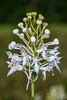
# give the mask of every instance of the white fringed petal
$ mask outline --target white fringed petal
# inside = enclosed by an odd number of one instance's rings
[[[14,67],[10,69],[7,75],[7,77],[12,74],[16,71],[17,71],[15,67]]]
[[[26,57],[23,57],[23,67],[25,65],[27,61],[26,62]]]
[[[59,49],[59,46],[57,46],[53,49],[55,50]]]
[[[10,61],[6,61],[7,64],[10,64]]]
[[[26,88],[26,90],[28,90],[29,82],[29,76],[25,68],[23,69],[25,70],[23,70],[27,77],[28,81]]]
[[[43,51],[42,56],[46,61],[46,55],[45,51]]]
[[[55,65],[59,72],[61,73],[61,71],[58,65],[54,59],[54,61]]]
[[[54,60],[56,58],[53,56],[48,57],[45,59],[48,59],[46,60],[50,62]]]
[[[56,50],[51,50],[47,52],[51,53],[49,54],[55,54]]]
[[[62,58],[63,57],[58,57],[58,60],[61,60]]]
[[[40,53],[44,50],[42,48],[36,51],[38,52],[39,53]]]
[[[42,71],[44,78],[43,76],[43,80],[46,80],[46,71]]]
[[[12,54],[12,60],[18,61],[22,61],[22,57],[18,57],[20,56],[18,54],[14,54],[13,56]]]
[[[35,62],[34,68],[36,73],[40,72],[39,71],[39,65],[36,63]]]
[[[56,54],[55,52],[55,56],[59,55],[60,53],[61,52],[57,52]]]

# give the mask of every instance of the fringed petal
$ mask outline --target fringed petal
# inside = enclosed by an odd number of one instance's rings
[[[10,69],[7,75],[7,77],[12,74],[16,71],[17,71],[15,67],[14,67]]]
[[[56,67],[59,71],[61,74],[61,71],[55,60],[54,61]]]
[[[10,61],[6,61],[7,64],[10,64]]]
[[[41,53],[43,51],[42,47],[41,49],[37,50],[37,53]]]
[[[26,62],[26,57],[23,57],[23,67],[25,65],[27,61]]]
[[[34,68],[36,73],[40,72],[39,71],[39,65],[36,63],[35,62]]]
[[[59,49],[59,46],[57,46],[53,49],[55,50]]]
[[[45,51],[43,51],[42,56],[46,61],[46,55]]]
[[[43,75],[43,79],[45,82],[46,78],[46,71],[42,71]]]
[[[26,90],[28,90],[29,82],[29,77],[27,72],[25,68],[23,69],[25,70],[23,70],[27,77],[28,81],[26,88]]]
[[[62,58],[63,57],[58,57],[58,60],[61,60]]]
[[[47,61],[51,62],[52,61],[56,58],[53,56],[49,56],[51,57],[47,57]]]

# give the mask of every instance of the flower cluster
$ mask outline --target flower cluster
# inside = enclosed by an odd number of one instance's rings
[[[57,56],[61,53],[59,51],[58,53],[59,46],[54,47],[54,49],[49,49],[47,48],[51,46],[52,45],[58,45],[59,43],[59,41],[56,37],[53,41],[46,43],[44,43],[44,39],[45,39],[49,38],[50,34],[50,31],[45,27],[49,24],[45,22],[43,22],[44,17],[40,14],[38,15],[38,19],[36,19],[37,13],[35,12],[29,12],[31,13],[27,13],[27,17],[23,18],[23,22],[19,23],[18,25],[21,29],[22,32],[21,33],[18,29],[14,29],[13,32],[13,34],[15,34],[23,41],[25,45],[18,43],[17,43],[14,41],[11,42],[8,47],[10,51],[11,50],[16,49],[20,50],[20,54],[14,53],[13,55],[12,53],[8,51],[6,52],[10,61],[6,61],[8,64],[8,68],[10,68],[10,69],[7,75],[8,76],[19,70],[19,71],[23,71],[26,75],[28,79],[27,90],[28,88],[29,82],[32,81],[32,75],[34,75],[34,77],[35,77],[33,81],[36,81],[38,78],[39,72],[42,73],[43,80],[47,79],[46,78],[46,73],[47,71],[52,73],[53,77],[54,75],[54,73],[53,68],[56,67],[59,71],[61,74],[61,70],[59,68],[58,63],[60,63],[61,57],[59,57]]]

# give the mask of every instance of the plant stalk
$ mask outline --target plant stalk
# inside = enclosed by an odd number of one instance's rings
[[[31,100],[34,100],[34,84],[33,79],[34,81],[34,75],[32,75],[32,79],[31,86]]]

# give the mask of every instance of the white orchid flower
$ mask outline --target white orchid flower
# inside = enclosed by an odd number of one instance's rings
[[[40,69],[42,72],[43,76],[43,80],[46,80],[46,71],[49,71],[50,73],[50,69],[47,65],[46,67],[40,67]]]
[[[46,59],[46,55],[45,51],[47,50],[47,46],[43,45],[45,46],[42,46],[42,48],[38,50],[37,49],[37,53],[41,53],[42,51],[42,56],[45,60]]]
[[[56,38],[51,42],[46,43],[47,46],[52,45],[58,45],[59,44],[59,40]]]
[[[30,60],[31,58],[31,56],[27,54],[27,53],[23,51],[22,53],[23,59],[23,64],[22,62],[23,66],[25,66],[29,58]]]
[[[53,49],[49,49],[45,52],[47,52],[51,54],[55,54],[58,50],[56,49],[59,49],[59,46],[57,46]]]
[[[58,54],[60,54],[60,52],[55,53],[54,55],[50,55],[46,57],[46,60],[49,62],[55,60],[53,59],[57,59]]]
[[[7,62],[9,65],[10,70],[9,71],[7,75],[8,76],[14,73],[15,71],[19,70],[19,71],[23,70],[22,64],[21,66],[19,63],[15,63],[11,61],[10,64],[7,60]]]
[[[12,74],[16,71],[18,70],[14,67],[10,69],[7,75],[7,77]]]
[[[15,53],[13,55],[8,58],[11,58],[12,61],[22,61],[22,57],[19,57],[19,55]]]

